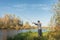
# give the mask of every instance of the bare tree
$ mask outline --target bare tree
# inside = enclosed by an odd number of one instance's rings
[[[13,15],[6,14],[6,15],[3,16],[5,17],[0,18],[0,29],[4,31],[2,31],[3,33],[3,40],[7,40],[7,31],[10,30],[14,29],[15,30],[19,30],[22,25],[21,22],[21,20],[17,17]]]

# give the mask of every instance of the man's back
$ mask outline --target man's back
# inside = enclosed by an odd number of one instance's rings
[[[37,23],[38,29],[42,29],[41,24],[42,23],[38,23],[38,25]]]

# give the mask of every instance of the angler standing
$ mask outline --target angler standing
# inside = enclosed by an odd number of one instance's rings
[[[35,23],[34,22],[32,23],[38,26],[38,36],[41,37],[42,35],[42,30],[41,23],[38,19],[38,21],[39,22]]]

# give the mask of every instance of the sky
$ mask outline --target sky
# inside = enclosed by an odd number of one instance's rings
[[[24,22],[30,22],[28,23],[32,24],[32,22],[37,22],[37,20],[40,20],[43,26],[47,26],[49,22],[52,15],[53,15],[52,8],[53,10],[53,5],[58,1],[56,0],[0,0],[0,17],[5,14],[7,13],[8,14],[15,14],[15,15],[20,17],[23,21]]]

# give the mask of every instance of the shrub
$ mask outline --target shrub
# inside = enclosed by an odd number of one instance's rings
[[[51,40],[60,40],[60,31],[55,31],[53,32],[49,32],[47,36],[48,39]]]

